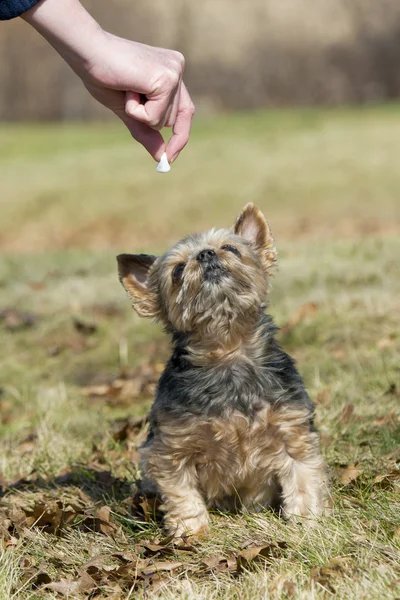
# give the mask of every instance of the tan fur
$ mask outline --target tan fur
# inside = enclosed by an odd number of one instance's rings
[[[141,463],[144,493],[161,493],[167,531],[178,537],[185,533],[195,534],[206,530],[208,521],[207,508],[258,510],[281,506],[285,517],[316,517],[321,513],[325,486],[323,461],[319,451],[318,436],[312,429],[312,408],[310,402],[290,402],[291,386],[285,390],[285,401],[281,403],[279,377],[276,384],[279,392],[270,402],[258,387],[257,398],[249,410],[237,410],[238,403],[229,409],[229,397],[224,399],[221,407],[214,417],[198,414],[195,398],[195,410],[185,410],[188,393],[185,389],[177,405],[183,409],[171,411],[175,401],[175,389],[168,389],[165,398],[160,390],[152,411],[152,433],[141,449]],[[276,252],[270,228],[262,212],[252,204],[247,204],[231,229],[218,229],[187,237],[159,258],[146,255],[122,255],[118,257],[120,278],[138,314],[161,320],[168,331],[186,337],[184,359],[204,374],[222,366],[234,382],[234,373],[257,373],[266,368],[266,351],[277,354],[270,340],[267,350],[264,328],[260,326],[260,315],[266,308],[270,277],[276,264]],[[218,284],[211,283],[205,276],[201,255],[205,249],[215,258],[221,279]],[[202,390],[208,390],[203,377]],[[192,388],[197,391],[195,379]]]
[[[263,409],[252,422],[239,413],[232,414],[230,419],[207,419],[195,418],[178,420],[159,424],[159,432],[151,447],[142,449],[142,467],[148,477],[156,483],[164,501],[165,521],[169,533],[179,536],[184,532],[196,533],[204,528],[208,522],[207,505],[224,509],[244,508],[252,511],[279,504],[282,485],[282,502],[284,515],[289,518],[298,516],[315,517],[321,513],[324,485],[324,465],[318,449],[318,435],[309,430],[307,413],[300,410],[279,410]]]

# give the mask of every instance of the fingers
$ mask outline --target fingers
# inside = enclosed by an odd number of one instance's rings
[[[141,103],[141,98],[139,93],[128,91],[127,93],[126,91],[125,102],[125,111],[128,116],[132,116],[137,109],[138,107]]]
[[[167,102],[163,101],[160,108],[160,98],[148,100],[142,105],[140,94],[133,92],[127,92],[125,99],[125,113],[129,118],[123,120],[134,138],[146,148],[155,160],[159,161],[163,152],[166,151],[169,162],[173,162],[187,143],[189,139],[191,124],[195,109],[185,85],[181,80],[175,92],[171,103],[171,96]],[[173,134],[166,147],[164,140],[159,132],[163,126],[173,127]],[[164,108],[165,112],[161,114]]]
[[[165,151],[166,145],[160,132],[156,131],[144,124],[132,118],[126,118],[121,118],[134,139],[143,145],[153,158],[158,162],[160,161],[162,155]]]
[[[166,149],[168,161],[171,163],[177,158],[180,152],[188,142],[190,133],[192,119],[195,113],[195,109],[188,92],[183,82],[181,83],[179,104],[176,119],[173,128],[173,134],[167,145]]]
[[[180,83],[178,89],[172,104],[169,109],[167,113],[165,124],[164,126],[167,127],[173,127],[177,117],[179,107],[182,81]]]
[[[144,104],[141,104],[137,99],[138,94],[130,92],[127,93],[127,98],[125,108],[127,115],[143,123],[156,130],[161,130],[165,125],[167,119],[172,109],[180,84],[180,78],[174,79],[174,83],[160,88],[160,91],[151,96],[147,96]]]

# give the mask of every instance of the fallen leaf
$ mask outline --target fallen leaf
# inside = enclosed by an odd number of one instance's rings
[[[351,464],[343,470],[341,471],[340,478],[340,483],[344,485],[346,485],[357,479],[361,474],[362,473],[362,469],[355,464]]]
[[[237,561],[236,557],[229,557],[213,556],[202,559],[201,565],[205,567],[207,572],[214,572],[218,573],[223,572],[232,572],[237,570]]]
[[[25,569],[22,574],[22,582],[27,586],[33,588],[37,588],[45,584],[51,583],[52,580],[48,573],[38,569],[30,567]]]
[[[379,426],[380,427],[384,426],[393,421],[394,422],[399,420],[399,418],[398,411],[394,410],[393,410],[388,413],[387,414],[380,417],[376,417],[374,420],[374,424]]]
[[[388,395],[397,397],[399,394],[398,392],[396,383],[391,383],[389,387],[384,393],[383,395]]]
[[[269,592],[273,599],[279,600],[283,597],[294,598],[296,594],[297,588],[295,583],[287,579],[287,575],[276,575],[272,581],[269,587]]]
[[[0,312],[0,321],[3,321],[4,327],[10,331],[16,331],[21,330],[32,327],[35,325],[38,319],[37,315],[30,313],[24,312],[14,309],[5,309]]]
[[[94,323],[90,323],[78,318],[74,318],[73,324],[76,331],[83,335],[88,336],[95,334],[97,331],[97,327]]]
[[[354,420],[354,411],[355,409],[354,404],[349,403],[345,405],[342,409],[340,414],[339,419],[343,424],[347,424],[351,421]]]
[[[125,403],[129,402],[133,399],[137,399],[144,396],[149,397],[154,395],[157,383],[160,375],[164,368],[163,363],[152,362],[151,363],[143,364],[130,373],[125,373],[121,376],[106,382],[96,382],[90,385],[87,385],[81,388],[82,394],[90,398],[103,398],[112,404],[117,404],[125,401]]]
[[[331,400],[331,391],[328,387],[317,393],[317,403],[326,406],[330,404]]]
[[[378,340],[376,344],[377,348],[382,350],[385,349],[389,348],[393,345],[394,341],[394,337],[392,336],[388,336],[390,337],[385,337]]]
[[[294,327],[308,316],[314,314],[318,311],[319,307],[317,303],[313,302],[309,302],[302,305],[297,312],[281,329],[282,335],[287,335]]]
[[[250,547],[240,551],[237,557],[238,573],[244,568],[248,568],[252,562],[258,562],[267,560],[273,558],[278,558],[282,556],[282,550],[288,547],[287,546],[286,542],[280,542],[276,543],[271,543],[266,545]]]
[[[311,579],[315,582],[319,584],[330,592],[335,593],[336,591],[333,585],[332,580],[344,574],[349,568],[351,564],[351,559],[348,557],[335,557],[323,566],[312,568],[310,574]]]
[[[96,583],[91,576],[87,573],[82,573],[81,577],[77,580],[61,579],[60,581],[54,582],[44,585],[42,589],[49,589],[67,597],[81,592],[87,594],[91,593],[97,586]]]
[[[147,416],[134,418],[130,417],[125,419],[121,419],[117,420],[112,423],[110,428],[112,437],[116,441],[124,441],[129,438],[137,435],[145,425],[148,421],[148,417]]]
[[[46,289],[46,285],[44,281],[30,281],[32,282],[28,282],[28,286],[34,291],[41,291],[45,289]]]
[[[148,495],[145,497],[139,491],[132,499],[131,504],[131,508],[133,512],[143,517],[146,522],[149,522],[157,517],[157,513],[161,503],[160,497],[154,496],[152,497]]]
[[[146,541],[142,541],[135,546],[135,551],[139,554],[145,557],[150,557],[155,555],[168,556],[175,554],[175,549],[170,545],[164,545]]]
[[[91,312],[98,317],[104,317],[109,318],[118,317],[123,315],[123,310],[115,303],[109,302],[111,303],[101,303],[93,305],[89,308]]]
[[[374,487],[381,489],[389,490],[393,490],[397,483],[400,482],[400,469],[393,469],[387,473],[383,474],[377,475],[374,480]]]
[[[149,575],[163,571],[172,571],[179,567],[183,565],[183,563],[178,561],[169,561],[171,562],[163,561],[157,561],[140,570],[141,575],[149,576]]]
[[[107,506],[103,506],[94,512],[94,514],[91,514],[91,511],[85,511],[87,515],[81,524],[82,529],[87,529],[110,536],[114,536],[119,529],[119,526],[112,520],[111,515],[111,509]]]

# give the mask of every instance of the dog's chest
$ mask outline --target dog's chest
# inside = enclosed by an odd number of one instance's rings
[[[198,452],[194,454],[193,458],[198,474],[201,486],[208,491],[208,495],[216,497],[226,494],[232,493],[232,489],[237,489],[252,485],[252,481],[261,471],[265,473],[272,473],[274,461],[282,446],[282,440],[276,427],[269,422],[270,409],[266,408],[258,413],[255,419],[249,420],[239,413],[234,413],[227,419],[210,421],[200,426],[198,440]]]
[[[183,411],[196,415],[217,417],[231,413],[239,412],[248,417],[252,417],[263,408],[267,406],[271,392],[271,379],[265,369],[244,361],[239,363],[223,365],[212,368],[190,368],[182,373],[167,371],[160,380],[159,393],[156,402],[161,404],[171,413],[181,415]]]

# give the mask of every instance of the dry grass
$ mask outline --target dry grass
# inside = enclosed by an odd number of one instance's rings
[[[53,582],[78,582],[92,557],[101,556],[102,576],[91,571],[96,586],[91,592],[64,586],[66,597],[200,599],[338,598],[348,600],[398,598],[400,545],[399,494],[399,338],[398,325],[400,282],[398,274],[399,238],[389,232],[398,228],[397,193],[400,183],[396,162],[399,142],[394,110],[357,113],[286,114],[232,117],[199,125],[190,148],[168,177],[155,176],[151,162],[116,130],[48,128],[38,140],[34,130],[2,129],[0,147],[10,144],[1,164],[2,205],[1,244],[9,251],[0,262],[0,309],[15,308],[19,313],[2,313],[0,355],[0,485],[0,534],[4,538],[0,560],[0,598],[31,599],[56,598],[60,595],[36,578],[41,571]],[[160,549],[150,557],[139,543],[161,538],[160,522],[131,504],[130,486],[136,479],[137,446],[145,431],[124,419],[145,414],[151,401],[151,381],[140,393],[85,395],[83,387],[108,382],[142,364],[135,381],[144,379],[147,365],[154,376],[169,350],[159,327],[135,318],[115,274],[114,254],[121,250],[158,250],[192,228],[229,223],[246,199],[256,201],[270,217],[280,254],[280,265],[271,296],[271,312],[282,327],[281,343],[297,360],[312,398],[317,402],[317,423],[332,477],[333,512],[310,531],[300,525],[288,525],[272,514],[234,516],[213,514],[211,535],[188,551]],[[148,567],[178,561],[182,565],[136,580],[134,568],[123,574],[117,553],[139,554]],[[74,519],[53,529],[35,510],[41,501],[50,509],[59,500],[63,510],[75,505]],[[267,557],[243,562],[238,556],[243,547],[267,546]],[[111,509],[109,522],[95,526],[97,510],[107,504]],[[295,231],[297,221],[310,224],[306,231]],[[118,222],[116,238],[106,225]],[[200,159],[203,170],[195,171],[194,159]],[[74,239],[87,249],[71,249]],[[104,224],[94,235],[100,214]]]

